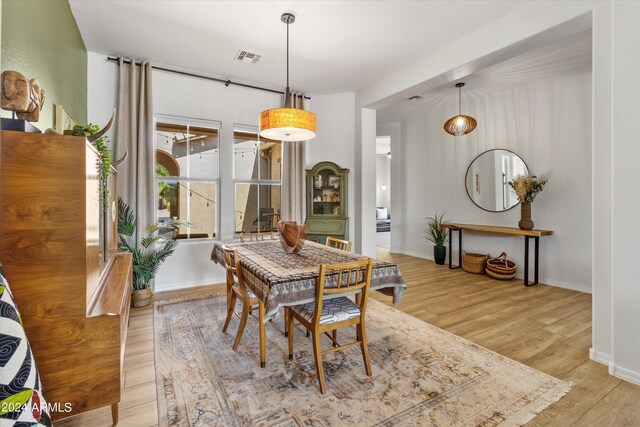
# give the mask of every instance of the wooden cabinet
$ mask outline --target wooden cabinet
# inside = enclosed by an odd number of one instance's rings
[[[52,411],[54,420],[111,404],[116,418],[123,376],[122,369],[132,278],[131,254],[116,253],[114,235],[118,219],[99,202],[98,155],[91,145],[82,137],[0,131],[0,259],[12,288],[40,373],[46,400],[63,410],[68,402],[71,406],[70,412]],[[115,179],[111,185],[109,208],[117,198]]]
[[[306,171],[307,216],[305,222],[307,226],[307,239],[324,245],[328,236],[342,239],[348,239],[348,174],[349,170],[341,167],[331,162],[322,162]]]

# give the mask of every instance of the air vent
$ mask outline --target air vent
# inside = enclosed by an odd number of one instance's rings
[[[242,62],[254,64],[256,63],[261,59],[262,55],[257,53],[251,52],[244,50],[239,50],[235,58],[237,60]]]
[[[415,95],[408,98],[408,100],[410,100],[414,101],[423,99],[424,97],[420,95]]]

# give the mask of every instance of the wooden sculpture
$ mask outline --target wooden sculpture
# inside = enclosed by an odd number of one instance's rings
[[[286,253],[298,253],[302,250],[306,236],[306,224],[298,225],[296,221],[279,221],[277,224],[277,229],[280,235],[280,241],[282,246]]]
[[[36,123],[39,119],[39,114],[44,104],[45,96],[45,92],[40,86],[39,82],[35,79],[28,80],[25,76],[18,72],[14,71],[4,71],[1,75],[1,99],[0,108],[9,111],[14,111],[18,119]]]

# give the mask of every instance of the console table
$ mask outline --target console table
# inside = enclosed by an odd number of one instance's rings
[[[524,236],[525,241],[524,252],[524,286],[532,286],[538,284],[539,258],[539,238],[542,236],[548,236],[554,233],[550,230],[541,230],[537,229],[529,230],[522,230],[518,228],[482,225],[468,224],[448,223],[441,226],[449,230],[449,268],[453,269],[462,267],[462,230],[499,234],[505,234],[519,236]],[[529,238],[533,238],[535,243],[534,252],[534,279],[533,284],[529,282]],[[454,230],[458,232],[458,267],[452,266],[452,239]]]

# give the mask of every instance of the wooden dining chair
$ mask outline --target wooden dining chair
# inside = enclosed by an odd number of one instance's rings
[[[245,232],[240,233],[240,242],[265,240],[269,238],[274,241],[275,235],[273,231],[265,231],[265,232],[243,233]]]
[[[323,395],[326,391],[324,372],[322,362],[322,355],[328,353],[360,345],[367,376],[372,375],[367,346],[365,326],[365,315],[367,304],[368,292],[370,287],[372,267],[372,259],[362,261],[331,265],[327,264],[321,265],[316,290],[315,301],[307,304],[284,308],[288,311],[287,318],[289,332],[289,359],[293,361],[294,329],[294,318],[312,334],[313,348],[320,391]],[[339,344],[334,334],[328,332],[355,325],[356,329],[356,341],[343,345]],[[323,352],[320,347],[320,339],[322,332],[333,341],[333,347]],[[355,303],[350,299],[339,294],[358,292]]]
[[[240,319],[240,321],[233,346],[233,351],[237,350],[244,331],[250,310],[255,306],[259,305],[259,301],[252,291],[246,288],[240,263],[237,250],[233,250],[227,246],[223,247],[227,278],[227,287],[228,297],[227,314],[223,329],[225,333],[234,314]],[[239,314],[234,310],[238,299],[242,304],[242,310]]]
[[[331,237],[327,237],[326,242],[326,246],[334,247],[335,248],[349,252],[351,252],[352,242]]]

